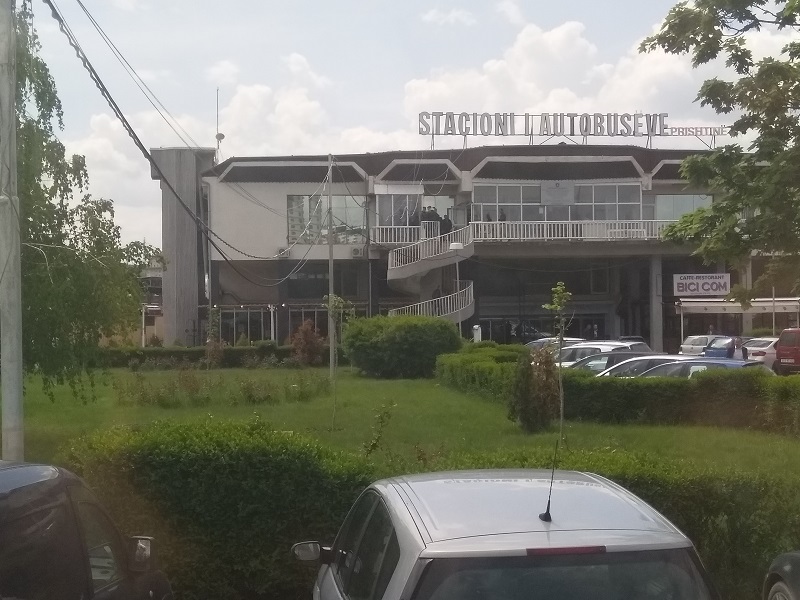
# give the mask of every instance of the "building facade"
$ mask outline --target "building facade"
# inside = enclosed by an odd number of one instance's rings
[[[557,145],[480,147],[454,150],[406,151],[332,156],[301,156],[232,158],[200,171],[197,166],[209,163],[207,148],[193,162],[184,150],[163,150],[158,156],[187,187],[199,217],[211,229],[206,236],[188,213],[177,210],[165,191],[164,245],[167,264],[164,282],[166,329],[193,333],[191,341],[203,343],[209,306],[219,307],[223,341],[275,339],[282,344],[303,321],[311,319],[323,334],[327,333],[327,316],[322,299],[328,292],[328,259],[332,244],[335,293],[352,302],[359,314],[431,314],[459,322],[466,333],[479,324],[484,340],[523,341],[538,332],[552,332],[553,317],[543,307],[557,281],[564,281],[573,295],[568,317],[569,334],[584,337],[644,336],[656,350],[678,348],[681,326],[672,285],[673,274],[725,272],[725,265],[703,265],[690,248],[663,240],[663,229],[687,213],[713,203],[713,190],[693,189],[678,175],[680,162],[695,151],[662,150],[631,146]],[[751,318],[692,315],[684,324],[687,334],[714,328],[740,332],[752,327]],[[754,269],[731,272],[731,283],[751,281]],[[170,315],[173,296],[182,313]],[[182,163],[187,168],[182,174],[173,169]]]

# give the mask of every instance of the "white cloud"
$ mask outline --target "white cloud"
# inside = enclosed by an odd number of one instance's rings
[[[477,21],[475,17],[468,11],[461,9],[452,9],[448,11],[444,11],[434,8],[422,14],[421,18],[423,22],[439,25],[464,25],[469,26],[474,25]]]
[[[240,71],[239,66],[233,62],[227,59],[218,61],[205,70],[206,79],[212,83],[219,85],[232,85],[237,82]]]
[[[497,4],[496,9],[511,25],[519,26],[525,25],[527,21],[524,16],[520,7],[515,0],[503,0]]]
[[[317,88],[326,87],[331,83],[329,79],[316,73],[310,65],[306,57],[298,53],[293,53],[282,58],[284,63],[295,80],[299,83],[307,83]]]

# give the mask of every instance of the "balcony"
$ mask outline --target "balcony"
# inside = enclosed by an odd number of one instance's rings
[[[469,281],[459,281],[458,286],[458,292],[389,311],[389,316],[407,315],[440,317],[458,323],[471,317],[474,313],[473,283]]]
[[[664,228],[676,221],[662,221],[648,220],[646,221],[594,221],[510,222],[474,222],[470,224],[473,240],[477,242],[484,241],[531,241],[570,240],[610,241],[631,240],[662,240]]]

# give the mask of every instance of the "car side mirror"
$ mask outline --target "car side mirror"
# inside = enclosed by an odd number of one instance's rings
[[[319,542],[314,541],[298,542],[292,546],[292,552],[298,560],[306,562],[319,561],[325,564],[330,563],[332,558],[331,548],[327,547],[323,547]]]
[[[129,550],[129,567],[132,572],[139,573],[144,573],[157,571],[154,538],[145,536],[134,536],[128,538]]]

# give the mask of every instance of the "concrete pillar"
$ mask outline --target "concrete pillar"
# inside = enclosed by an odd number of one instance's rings
[[[649,285],[650,307],[650,345],[653,350],[659,352],[663,352],[663,315],[662,292],[662,261],[661,256],[651,256],[650,261]]]
[[[612,263],[609,269],[609,290],[613,300],[609,316],[610,332],[613,340],[622,335],[621,326],[621,319],[618,313],[618,308],[622,299],[621,280],[620,266]]]
[[[748,289],[752,289],[752,261],[749,257],[744,267],[740,270],[741,279],[740,283]],[[753,330],[753,314],[742,314],[742,334],[749,333]]]

